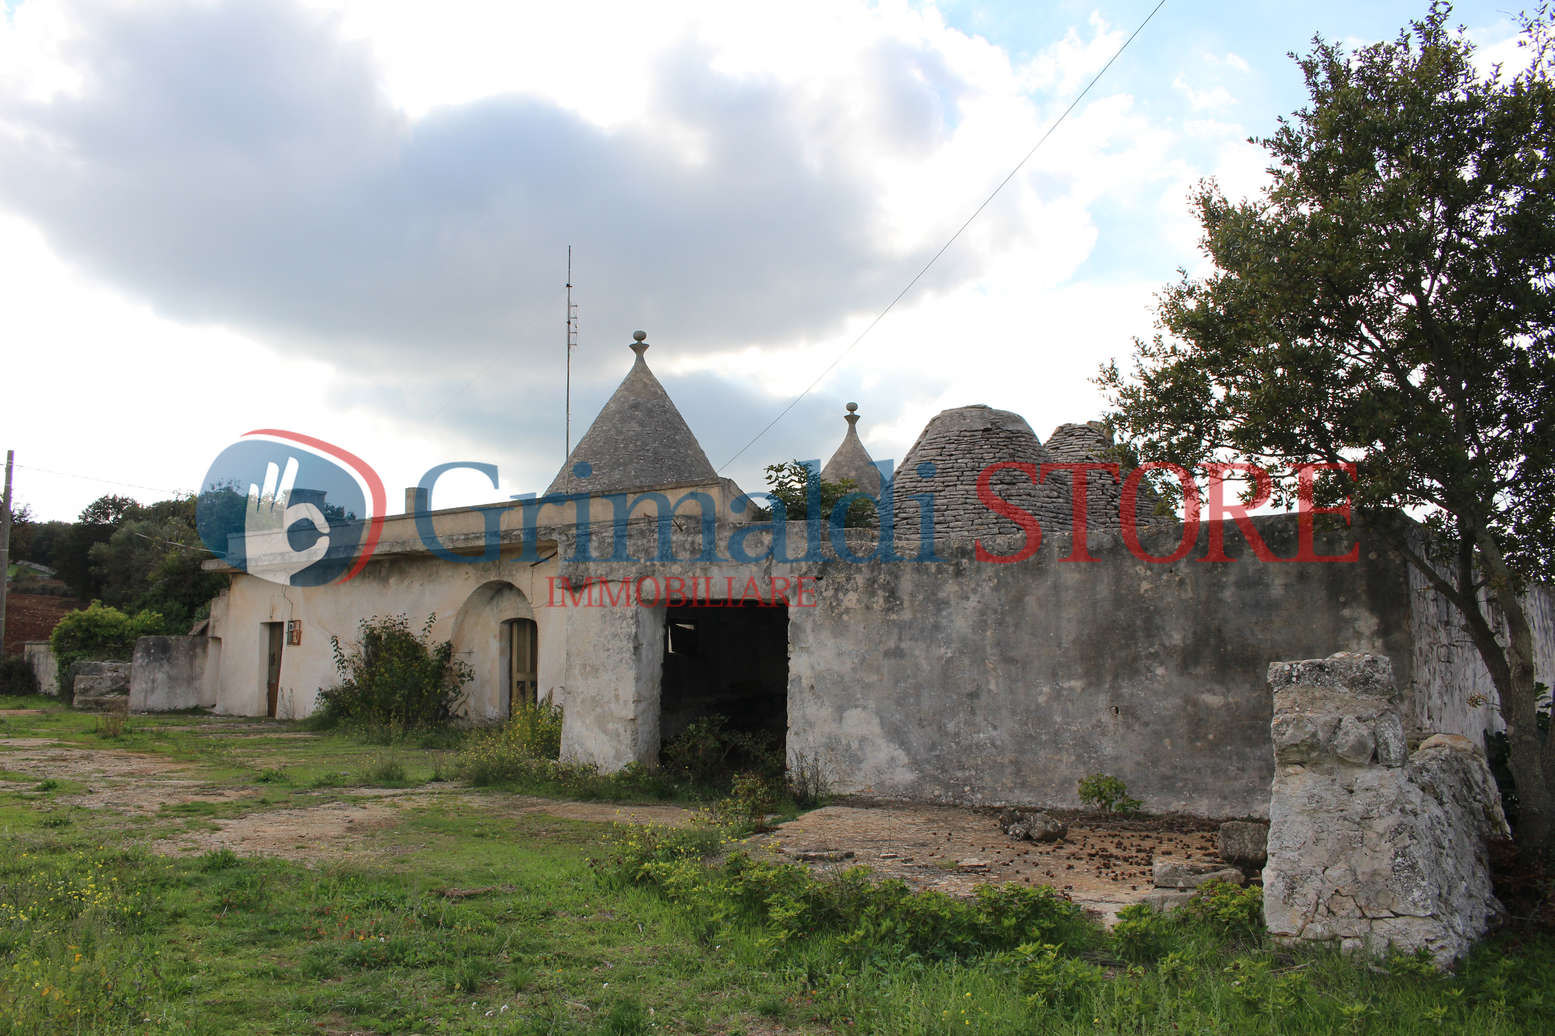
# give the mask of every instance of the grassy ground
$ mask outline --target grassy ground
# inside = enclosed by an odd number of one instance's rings
[[[512,789],[470,789],[447,780],[459,763],[451,742],[372,744],[344,735],[297,737],[296,726],[220,721],[197,715],[131,719],[129,730],[108,738],[99,718],[49,706],[42,713],[5,716],[0,734],[0,1033],[751,1033],[850,1031],[893,1034],[998,1033],[1555,1033],[1545,989],[1555,958],[1555,940],[1527,932],[1504,933],[1447,975],[1414,958],[1366,962],[1269,946],[1256,933],[1255,898],[1227,892],[1187,919],[1134,914],[1105,934],[1061,901],[1028,889],[969,902],[748,861],[701,830],[629,829],[515,812]],[[178,850],[179,843],[233,816],[386,801],[384,785],[410,790],[355,851],[306,860]],[[90,804],[135,777],[103,778],[98,765],[38,772],[45,738],[55,747],[134,750],[147,762],[178,761],[193,793],[133,811]],[[617,798],[629,784],[606,782],[601,795]],[[37,707],[37,700],[0,701],[0,709]]]

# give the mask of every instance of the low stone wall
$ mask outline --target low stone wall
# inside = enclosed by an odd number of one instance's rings
[[[82,661],[73,664],[67,677],[72,683],[72,705],[80,710],[105,711],[127,708],[132,666],[129,662],[99,661]]]
[[[204,704],[202,692],[210,647],[210,638],[199,636],[148,636],[137,639],[134,653],[129,688],[129,709],[136,712],[171,711],[198,707]]]
[[[48,641],[29,641],[24,643],[24,658],[31,667],[37,680],[40,693],[52,696],[58,696],[60,692],[57,662]]]
[[[1325,659],[1271,664],[1267,678],[1274,691],[1273,739],[1276,765],[1271,797],[1264,898],[1266,920],[1272,936],[1288,942],[1336,942],[1345,951],[1410,953],[1424,947],[1444,965],[1466,951],[1503,910],[1492,894],[1486,841],[1509,836],[1496,787],[1481,751],[1468,739],[1452,734],[1431,735],[1411,754],[1406,748],[1403,704],[1396,690],[1389,658],[1340,652]]]

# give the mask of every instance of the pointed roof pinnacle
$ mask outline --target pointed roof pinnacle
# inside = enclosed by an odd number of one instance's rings
[[[636,356],[633,366],[578,443],[547,490],[547,494],[571,492],[595,495],[629,489],[710,481],[718,476],[677,408],[646,363],[647,332],[636,331],[630,347]],[[587,477],[572,474],[576,464],[589,464]]]
[[[848,413],[844,416],[848,429],[840,446],[822,470],[821,477],[828,481],[839,481],[843,478],[851,478],[859,489],[872,495],[880,493],[882,478],[878,468],[857,434],[856,425],[859,419],[857,403],[850,402],[846,406]]]

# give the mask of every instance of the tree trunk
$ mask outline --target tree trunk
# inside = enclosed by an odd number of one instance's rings
[[[1502,717],[1506,723],[1510,757],[1509,763],[1517,788],[1520,814],[1517,832],[1519,842],[1542,851],[1551,849],[1551,837],[1555,830],[1555,796],[1552,791],[1537,723],[1537,700],[1532,631],[1498,547],[1486,532],[1476,534],[1476,546],[1490,580],[1491,588],[1507,621],[1508,643],[1504,651],[1488,627],[1469,622],[1471,635],[1491,674],[1500,699]]]

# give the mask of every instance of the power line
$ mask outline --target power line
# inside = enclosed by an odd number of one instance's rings
[[[1011,171],[891,302],[832,362],[816,379],[797,396],[761,431],[717,470],[723,470],[759,440],[830,373],[873,329],[916,284],[1014,177],[1095,85],[1111,66],[1123,53],[1164,4],[1167,0],[1160,0],[1117,51]]]
[[[417,437],[450,405],[492,367],[557,300],[566,289],[564,288],[551,298],[478,373],[412,434]]]
[[[122,482],[117,480],[109,480],[96,477],[83,475],[16,463],[14,467],[69,477],[125,487],[141,489],[159,493],[178,494],[185,491]]]

